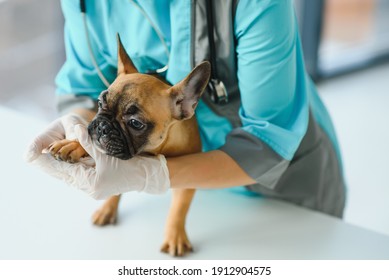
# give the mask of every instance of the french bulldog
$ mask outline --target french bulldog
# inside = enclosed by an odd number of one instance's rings
[[[201,143],[196,119],[194,113],[199,100],[209,80],[211,69],[209,62],[203,62],[193,69],[189,75],[177,84],[172,86],[155,76],[139,73],[124,48],[118,35],[118,67],[117,77],[107,90],[101,93],[98,100],[98,111],[88,128],[88,132],[95,146],[105,154],[124,160],[128,160],[137,155],[155,155],[162,154],[167,157],[171,157],[193,153],[201,152]],[[185,228],[185,221],[195,190],[191,189],[174,189],[172,193],[173,197],[166,224],[165,237],[160,250],[173,256],[181,256],[193,250],[192,246],[187,236]],[[62,140],[51,144],[49,150],[51,154],[57,158],[65,161],[74,162],[87,155],[81,145],[75,140]],[[117,219],[117,212],[120,196],[112,196],[93,215],[93,224],[101,226],[115,223]]]

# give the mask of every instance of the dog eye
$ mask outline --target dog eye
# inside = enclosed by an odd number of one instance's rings
[[[99,108],[102,108],[102,103],[99,99],[97,103]]]
[[[129,122],[129,125],[133,128],[137,130],[140,130],[144,128],[145,126],[144,124],[139,121],[135,119],[131,119]]]

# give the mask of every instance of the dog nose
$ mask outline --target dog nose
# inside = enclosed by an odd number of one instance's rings
[[[97,128],[97,132],[100,136],[102,135],[106,135],[110,133],[112,129],[108,122],[102,121],[104,122],[100,122]]]

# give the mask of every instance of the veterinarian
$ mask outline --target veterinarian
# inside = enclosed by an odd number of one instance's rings
[[[65,21],[66,61],[56,79],[59,111],[65,116],[53,122],[47,130],[33,141],[27,154],[27,160],[36,164],[50,174],[100,199],[123,192],[135,190],[161,194],[170,188],[188,188],[207,189],[245,186],[251,191],[340,217],[342,216],[345,203],[345,188],[338,145],[333,125],[312,81],[305,70],[302,49],[292,0],[255,0],[179,1],[160,0],[156,1],[93,1],[63,0],[62,5]],[[175,158],[155,157],[138,157],[124,161],[103,154],[93,146],[84,125],[70,114],[75,112],[83,119],[90,120],[98,95],[116,78],[117,46],[115,36],[118,31],[123,43],[138,70],[143,73],[158,73],[173,85],[187,75],[194,66],[207,59],[212,62],[211,82],[196,110],[204,152]],[[75,136],[96,162],[94,167],[79,163],[73,164],[57,161],[41,151],[53,141],[71,135]]]

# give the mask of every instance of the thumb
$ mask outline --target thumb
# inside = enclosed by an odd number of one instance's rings
[[[83,125],[79,124],[75,126],[74,131],[77,138],[81,145],[85,150],[92,158],[96,159],[97,155],[98,152],[94,146],[90,137],[89,136],[87,128]]]

